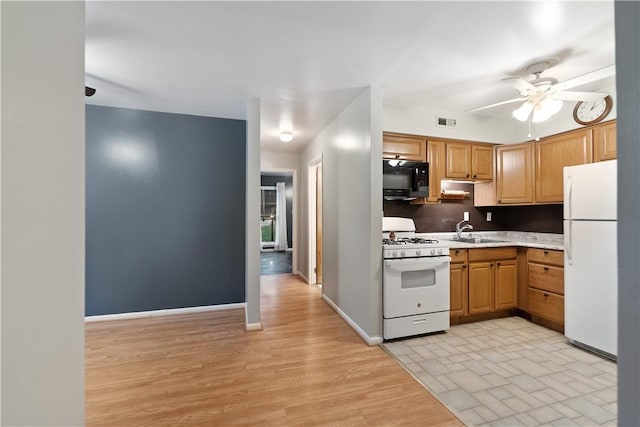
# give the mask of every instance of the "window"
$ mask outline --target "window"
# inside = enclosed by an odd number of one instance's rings
[[[276,229],[276,186],[261,186],[261,241],[264,247],[265,243],[273,245],[275,241]]]

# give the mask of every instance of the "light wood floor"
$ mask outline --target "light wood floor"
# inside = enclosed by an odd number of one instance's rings
[[[244,310],[231,310],[190,315],[93,323],[86,324],[86,426],[197,426],[272,425],[300,426],[321,425],[379,426],[396,425],[427,426],[457,426],[462,425],[450,412],[377,346],[369,347],[321,300],[319,290],[308,286],[292,275],[262,277],[262,318],[264,332],[244,332]]]

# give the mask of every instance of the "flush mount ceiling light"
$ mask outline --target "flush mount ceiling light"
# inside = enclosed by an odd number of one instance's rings
[[[291,132],[281,132],[280,135],[280,140],[283,142],[289,142],[293,140],[293,133]]]

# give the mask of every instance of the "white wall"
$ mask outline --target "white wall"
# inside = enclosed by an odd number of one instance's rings
[[[246,211],[245,215],[246,239],[245,293],[246,307],[246,328],[252,330],[261,328],[260,311],[260,209],[260,103],[258,99],[249,99],[247,107],[247,130],[246,175],[247,179],[246,188]]]
[[[510,143],[513,139],[512,120],[499,120],[487,118],[467,113],[455,113],[437,112],[423,107],[401,108],[385,106],[383,113],[383,130],[397,132],[431,136],[437,137],[497,143]],[[456,119],[456,127],[442,127],[436,125],[436,116]]]
[[[2,425],[59,426],[79,426],[84,424],[84,230],[85,224],[84,171],[84,2],[2,2],[1,141],[1,294],[1,348]]]
[[[300,257],[301,271],[309,278],[308,251],[308,234],[307,163],[322,154],[323,168],[323,294],[342,310],[369,338],[381,337],[382,314],[381,309],[381,257],[382,253],[380,233],[382,226],[382,198],[381,167],[382,145],[381,130],[382,104],[380,94],[375,89],[367,89],[355,99],[305,148],[300,157]]]
[[[275,152],[262,150],[260,155],[261,169],[264,170],[291,169],[298,170],[300,166],[300,154],[297,152]]]

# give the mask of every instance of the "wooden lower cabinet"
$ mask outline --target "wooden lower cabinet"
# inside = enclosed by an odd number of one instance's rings
[[[468,315],[468,282],[467,259],[467,249],[450,249],[451,262],[450,267],[450,317],[458,317]]]
[[[467,302],[468,282],[467,265],[463,263],[452,263],[450,266],[450,316],[463,316],[467,314]]]
[[[494,272],[493,263],[489,262],[475,262],[469,264],[469,314],[477,314],[488,313],[494,311]]]
[[[528,262],[528,289],[527,293],[528,305],[528,311],[536,320],[536,317],[552,322],[560,329],[564,327],[564,255],[563,251],[549,250],[529,248],[527,252]]]
[[[518,278],[517,271],[517,263],[515,259],[513,260],[504,260],[496,262],[495,273],[495,310],[511,309],[517,307],[517,283]]]
[[[451,304],[452,315],[460,316],[485,314],[510,309],[517,307],[517,289],[518,281],[516,255],[516,249],[509,247],[502,248],[468,249],[468,269],[465,264],[460,265],[452,262],[451,267],[451,278],[452,300]],[[459,296],[461,292],[464,296],[461,303]],[[467,289],[467,293],[463,294],[465,285]]]

